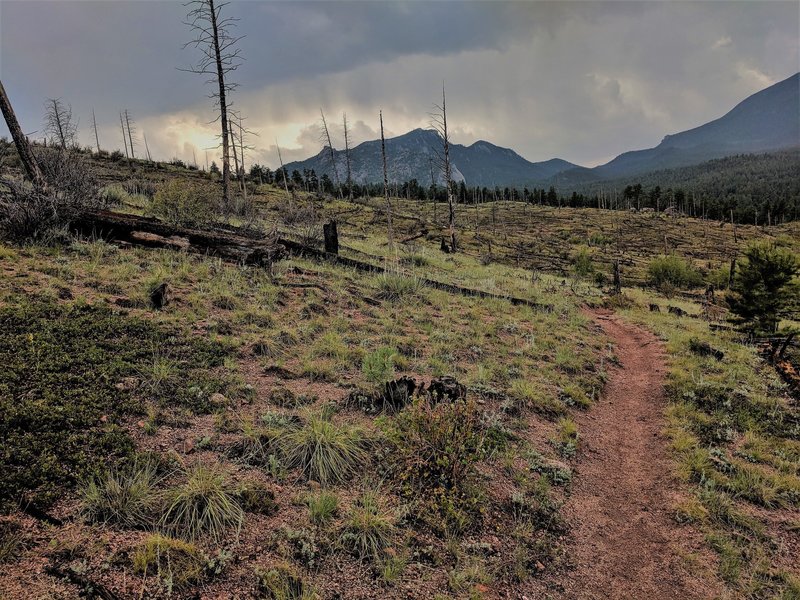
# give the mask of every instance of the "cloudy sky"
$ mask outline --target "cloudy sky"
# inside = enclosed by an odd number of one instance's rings
[[[356,143],[376,137],[378,109],[383,109],[387,133],[396,136],[416,127],[427,127],[444,80],[448,94],[448,120],[457,142],[469,144],[481,138],[514,149],[532,162],[557,157],[590,166],[602,163],[623,151],[654,146],[667,134],[694,127],[724,114],[743,98],[800,70],[800,4],[796,2],[431,2],[255,1],[233,0],[223,11],[237,19],[244,62],[233,78],[240,86],[233,99],[255,136],[250,160],[276,166],[275,139],[282,148],[284,161],[304,158],[319,151],[319,109],[324,109],[334,134],[334,145],[341,146],[341,115],[346,110]],[[156,158],[192,160],[193,148],[201,165],[205,160],[205,149],[216,145],[213,105],[203,77],[178,70],[197,61],[197,50],[181,47],[190,37],[181,2],[109,0],[58,1],[0,0],[0,76],[24,130],[34,137],[42,136],[44,100],[57,97],[70,104],[80,123],[80,141],[94,144],[90,128],[92,108],[97,115],[101,147],[122,148],[118,111],[129,108]]]

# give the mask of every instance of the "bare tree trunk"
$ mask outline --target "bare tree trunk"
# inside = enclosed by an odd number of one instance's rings
[[[238,117],[239,141],[239,146],[241,161],[241,187],[243,194],[243,198],[247,200],[246,176],[244,152],[244,147],[243,143],[244,139],[244,130],[242,124],[241,113]]]
[[[383,164],[384,194],[386,203],[388,235],[388,243],[390,254],[394,249],[393,230],[391,205],[389,196],[388,177],[385,144],[384,131],[382,115],[382,110],[379,113],[380,118],[381,138],[382,160]]]
[[[320,111],[324,135],[326,139],[329,152],[329,158],[334,174],[334,178],[339,197],[342,198],[341,185],[335,160],[335,155],[325,117],[321,108]]]
[[[232,126],[229,131],[230,137],[233,154],[235,170],[235,176],[238,182],[239,187],[241,191],[241,184],[239,166],[239,161],[237,152],[236,147],[235,135]]]
[[[229,129],[227,111],[226,89],[224,81],[224,72],[221,53],[217,18],[218,14],[214,6],[214,0],[208,0],[213,36],[213,49],[215,57],[219,90],[219,100],[221,129],[223,152],[223,206],[228,207],[230,200],[230,162],[228,140],[228,131]]]
[[[276,147],[278,155],[285,188],[289,202],[290,208],[293,203],[293,198],[289,191],[287,178],[279,146],[276,138]]]
[[[152,162],[151,156],[149,151],[149,147],[147,142],[146,135],[143,130],[143,138],[146,150],[147,160],[150,162]]]
[[[96,145],[98,153],[100,153],[100,148],[98,132],[96,123],[95,112],[93,108],[92,110],[93,128],[96,140]]]
[[[455,229],[455,213],[454,200],[452,190],[452,170],[449,157],[449,136],[447,127],[445,87],[443,83],[442,94],[443,98],[442,107],[442,122],[444,151],[445,173],[449,214],[449,229],[451,245],[451,250],[454,254],[457,250],[457,245]]]
[[[130,159],[130,157],[128,151],[127,141],[124,123],[122,114],[120,111],[120,121],[122,132],[122,137],[124,145],[126,157],[126,159]]]
[[[45,190],[47,186],[41,171],[35,157],[25,136],[22,131],[4,87],[0,80],[0,105],[5,121],[13,139],[19,156],[27,176],[38,189]]]
[[[131,158],[135,160],[134,145],[132,138],[132,134],[129,114],[128,109],[124,110],[125,123],[127,127],[128,137],[130,149]]]
[[[349,142],[349,134],[346,113],[343,113],[343,126],[345,146],[346,170],[346,176],[347,178],[346,183],[348,190],[348,199],[352,201],[352,179],[351,166]]]
[[[58,99],[50,99],[49,101],[52,105],[49,111],[50,126],[54,129],[57,134],[62,150],[66,150],[66,142],[65,125],[62,121],[62,110]]]

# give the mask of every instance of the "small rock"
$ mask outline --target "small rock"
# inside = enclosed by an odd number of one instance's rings
[[[545,567],[541,562],[537,561],[535,564],[537,570],[542,571],[546,568]]]

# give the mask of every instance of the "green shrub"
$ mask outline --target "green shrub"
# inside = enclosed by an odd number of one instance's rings
[[[421,509],[420,516],[439,532],[460,532],[468,528],[481,513],[483,496],[475,463],[484,456],[484,433],[481,426],[481,414],[473,400],[432,405],[428,399],[419,398],[399,414],[388,432],[396,447],[396,476],[404,496],[419,503]]]
[[[198,583],[203,579],[206,562],[206,558],[198,548],[192,543],[163,536],[158,534],[150,536],[140,545],[135,550],[132,558],[134,572],[147,577],[157,576],[169,589],[179,589]]]
[[[651,260],[648,266],[648,273],[649,283],[653,286],[659,289],[667,289],[671,287],[682,289],[686,289],[701,286],[703,283],[702,275],[686,260],[676,255],[669,255],[667,256],[660,256]]]
[[[323,490],[316,494],[307,496],[305,502],[309,510],[309,517],[312,523],[316,525],[321,525],[326,523],[332,519],[337,513],[339,505],[339,499],[334,493]]]
[[[167,532],[189,540],[195,540],[202,537],[208,537],[218,542],[229,529],[236,529],[237,537],[244,518],[243,512],[236,499],[236,492],[230,489],[225,475],[218,467],[199,464],[186,473],[186,482],[168,492],[166,508],[160,522],[161,527]]]
[[[305,476],[324,485],[341,482],[353,473],[355,469],[363,464],[367,457],[364,447],[363,433],[360,429],[351,425],[336,425],[331,419],[326,410],[316,412],[308,412],[304,424],[297,428],[286,432],[280,439],[281,448],[288,468],[299,468]]]
[[[594,273],[594,267],[591,258],[591,254],[588,248],[582,247],[572,256],[572,263],[574,272],[581,277],[587,277]]]
[[[172,179],[160,187],[150,203],[150,211],[154,216],[158,217],[171,224],[187,226],[201,226],[215,220],[217,204],[213,188],[207,186],[190,183],[179,179]]]
[[[394,379],[394,360],[397,354],[395,348],[385,347],[381,347],[374,351],[364,354],[362,361],[362,372],[366,380],[371,383],[378,385],[382,385],[386,382]]]
[[[800,259],[790,249],[779,246],[773,242],[752,243],[744,252],[745,260],[735,274],[733,289],[734,294],[730,301],[731,308],[740,321],[755,330],[770,333],[775,333],[781,319],[791,316],[800,306]]]
[[[101,190],[101,196],[109,206],[118,206],[128,199],[129,195],[121,185],[112,185],[106,187]]]
[[[110,470],[98,477],[93,478],[81,489],[81,511],[85,519],[95,522],[109,523],[126,527],[137,527],[146,525],[151,521],[158,499],[157,485],[161,478],[157,473],[157,465],[150,461],[136,461],[131,464],[116,470]]]
[[[312,588],[307,585],[300,574],[288,564],[279,564],[265,571],[257,571],[258,585],[259,590],[266,600],[320,600],[320,596]]]
[[[384,552],[392,543],[395,533],[396,516],[394,512],[386,508],[384,500],[374,492],[368,491],[361,495],[356,501],[350,512],[341,540],[343,545],[358,558],[362,560],[369,560],[376,563],[382,559]]]
[[[414,276],[408,276],[397,273],[384,273],[378,277],[378,292],[377,296],[382,299],[392,301],[398,301],[412,297],[417,296],[423,288],[423,284],[421,280]]]

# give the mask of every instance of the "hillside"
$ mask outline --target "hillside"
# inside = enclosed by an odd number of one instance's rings
[[[745,99],[720,118],[690,130],[666,136],[656,148],[623,153],[604,165],[592,168],[582,167],[557,158],[532,164],[512,150],[480,140],[469,146],[455,144],[451,146],[454,182],[463,182],[472,187],[496,187],[555,186],[566,192],[580,189],[582,185],[600,181],[616,181],[623,178],[641,177],[652,172],[689,166],[732,155],[753,154],[800,147],[800,72]],[[434,130],[418,129],[386,141],[389,181],[401,183],[415,179],[423,186],[429,186],[433,176],[438,185],[442,185],[441,169],[436,167],[441,149],[441,141]],[[352,178],[357,183],[375,183],[383,181],[380,140],[363,142],[351,150]],[[286,164],[287,171],[313,169],[319,178],[326,173],[334,180],[328,149],[324,148],[319,154],[306,160]],[[339,181],[346,181],[346,172],[344,151],[334,150]]]
[[[265,269],[192,252],[175,239],[166,250],[73,237],[47,245],[0,245],[0,396],[0,430],[9,447],[0,469],[1,596],[91,595],[93,589],[116,598],[242,597],[247,598],[434,598],[575,597],[576,593],[647,590],[654,596],[777,595],[798,590],[788,521],[797,509],[796,408],[769,364],[725,325],[722,304],[712,313],[692,295],[678,298],[642,288],[649,262],[665,250],[690,260],[706,280],[723,288],[730,257],[751,240],[783,238],[797,250],[798,226],[732,228],[696,219],[504,203],[457,207],[461,254],[443,254],[438,247],[445,222],[441,205],[392,199],[396,236],[409,240],[388,251],[383,201],[346,202],[252,184],[249,220],[217,219],[203,225],[224,232],[243,224],[319,246],[323,221],[338,220],[342,256],[387,270],[370,274],[328,261],[293,255]],[[210,186],[209,175],[177,166],[86,157],[117,212],[150,214],[155,192],[183,184],[198,193]],[[625,295],[611,299],[606,286],[613,259],[621,259]],[[643,501],[650,507],[646,539],[628,544]],[[498,295],[481,299],[427,286],[426,279]],[[385,384],[430,386],[456,390],[456,400]],[[723,363],[691,349],[698,339],[725,353]],[[151,291],[161,282],[170,286],[167,305],[152,307]],[[668,306],[681,307],[690,317],[668,314]],[[602,546],[603,567],[591,556]],[[711,490],[696,482],[714,480]]]
[[[478,141],[469,146],[454,144],[450,147],[454,181],[483,186],[508,185],[524,185],[531,181],[542,181],[559,172],[577,166],[560,159],[534,163],[528,161],[510,149],[500,147],[485,141]],[[401,183],[415,179],[424,187],[430,186],[432,176],[438,185],[443,185],[439,156],[442,152],[442,142],[435,130],[416,129],[403,135],[386,140],[387,168],[390,181]],[[383,172],[380,140],[362,142],[351,150],[351,167],[353,181],[359,183],[383,182]],[[319,154],[304,161],[294,162],[285,165],[290,174],[294,170],[301,172],[313,169],[319,178],[326,173],[333,179],[333,170],[330,165],[329,150],[325,147]],[[340,182],[344,182],[346,178],[345,151],[335,149],[334,154]]]
[[[596,178],[608,179],[633,175],[661,169],[680,167],[730,155],[756,153],[800,146],[800,72],[745,99],[720,118],[690,130],[666,136],[655,148],[624,153],[607,163],[591,170]]]

